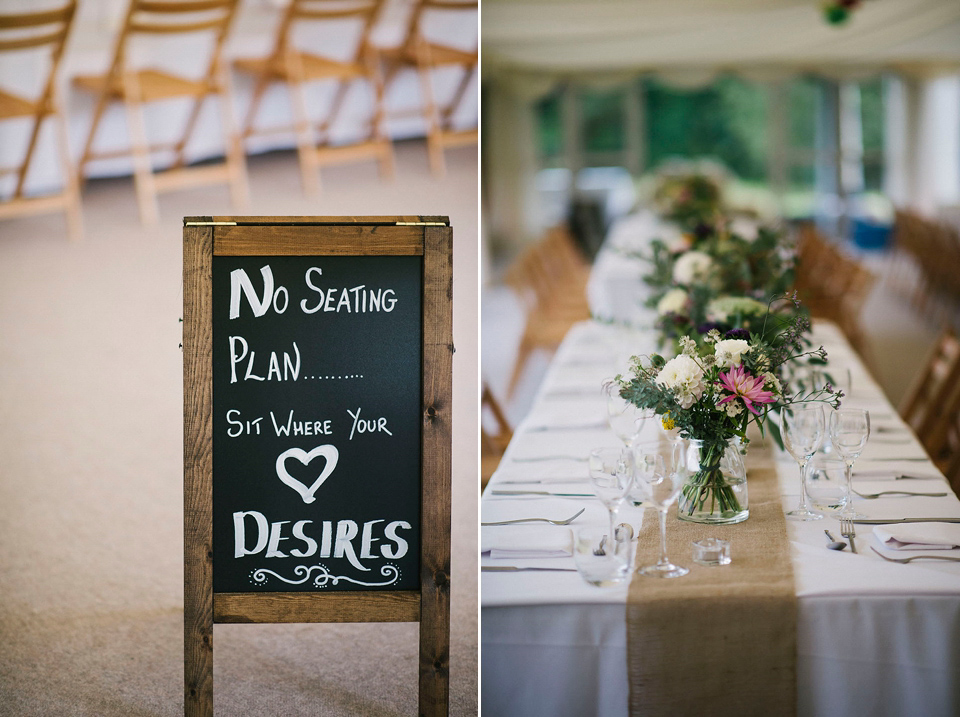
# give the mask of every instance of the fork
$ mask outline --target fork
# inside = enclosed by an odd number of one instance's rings
[[[885,495],[921,496],[928,497],[944,497],[949,494],[945,492],[935,492],[929,493],[891,490],[868,494],[864,494],[854,490],[853,492],[862,498],[869,499],[875,499]]]
[[[892,558],[884,555],[871,546],[871,549],[882,558],[887,561],[904,564],[908,563],[914,560],[925,559],[950,561],[953,562],[960,562],[960,557],[933,555],[921,555],[904,558]]]
[[[856,554],[857,550],[855,544],[854,539],[856,535],[855,526],[851,518],[841,518],[840,521],[841,531],[841,535],[849,540],[850,545],[852,552]]]
[[[543,522],[560,526],[569,525],[586,510],[582,509],[571,517],[564,520],[556,520],[536,517],[493,522],[482,522],[481,526],[498,526],[529,522]]]

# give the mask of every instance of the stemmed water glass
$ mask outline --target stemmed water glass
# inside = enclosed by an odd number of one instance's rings
[[[683,443],[679,441],[670,441],[666,446],[653,449],[646,447],[637,447],[636,452],[635,485],[643,500],[656,508],[659,517],[660,537],[660,555],[657,563],[640,567],[637,572],[645,576],[665,578],[679,577],[687,574],[689,569],[672,563],[667,556],[666,543],[666,521],[668,508],[676,499],[684,482],[684,473],[682,467]]]
[[[615,527],[617,514],[627,494],[633,485],[635,468],[633,451],[628,448],[598,448],[589,453],[589,474],[595,493],[608,510],[609,516],[609,532],[607,536],[611,553],[615,547]],[[602,544],[598,549],[603,550]]]
[[[632,446],[640,434],[649,411],[640,408],[620,396],[619,387],[613,380],[606,380],[603,385],[606,403],[606,414],[607,422],[614,434],[628,447]]]
[[[809,521],[822,519],[823,515],[808,508],[806,486],[808,462],[820,446],[823,440],[825,429],[825,424],[822,406],[818,403],[804,403],[789,407],[782,408],[780,417],[781,434],[785,447],[798,463],[801,477],[801,498],[798,508],[785,514],[788,518],[801,521]]]
[[[861,409],[843,408],[835,411],[830,415],[829,432],[834,448],[846,465],[846,484],[847,502],[839,514],[845,518],[861,518],[865,516],[853,509],[852,502],[852,495],[851,476],[852,468],[856,460],[860,455],[870,435],[870,423],[868,411]]]

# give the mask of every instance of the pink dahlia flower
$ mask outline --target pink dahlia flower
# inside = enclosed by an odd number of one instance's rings
[[[753,404],[774,403],[775,397],[771,392],[763,390],[764,381],[762,377],[755,377],[749,374],[741,364],[734,367],[726,373],[719,373],[720,382],[724,389],[731,392],[717,403],[723,404],[738,398],[742,399],[748,410],[755,415],[759,415]]]

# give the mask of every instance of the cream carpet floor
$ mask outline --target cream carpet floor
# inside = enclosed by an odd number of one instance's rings
[[[322,196],[312,201],[302,197],[295,154],[279,153],[250,159],[251,207],[233,212],[225,187],[211,187],[162,197],[160,228],[146,231],[139,222],[130,178],[91,182],[84,195],[86,238],[80,243],[67,243],[63,219],[56,215],[0,222],[0,715],[50,715],[145,716],[182,714],[182,477],[181,224],[184,215],[246,214],[277,215],[449,214],[454,228],[455,306],[452,609],[450,672],[452,715],[477,713],[477,161],[474,147],[448,153],[448,176],[441,181],[430,177],[422,142],[400,144],[396,180],[381,182],[372,164],[324,170]],[[412,715],[417,711],[418,627],[415,623],[355,625],[217,625],[214,630],[215,704],[218,715]]]

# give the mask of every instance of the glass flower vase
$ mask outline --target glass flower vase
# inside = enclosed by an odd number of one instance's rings
[[[692,440],[686,440],[683,452],[682,467],[686,477],[678,499],[678,516],[681,520],[710,524],[734,524],[746,520],[749,515],[746,473],[738,439],[724,440]]]

